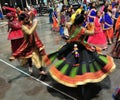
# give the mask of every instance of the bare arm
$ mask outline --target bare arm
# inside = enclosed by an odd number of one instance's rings
[[[30,29],[23,25],[22,28],[22,29],[26,34],[31,35],[35,30],[37,26],[38,21],[36,20],[35,20],[33,25]]]
[[[93,35],[94,33],[94,27],[93,23],[91,24],[90,22],[89,27],[89,28],[85,30],[85,34],[88,35]]]

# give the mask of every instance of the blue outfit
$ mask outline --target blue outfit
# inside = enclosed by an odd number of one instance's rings
[[[96,10],[95,9],[91,9],[88,15],[88,22],[94,22],[94,18],[92,17],[96,17]]]
[[[112,8],[115,6],[116,2],[112,2]]]
[[[63,36],[64,36],[64,27],[60,26],[60,35]]]
[[[88,24],[88,23],[89,22],[85,21],[82,26],[86,28]]]
[[[103,16],[104,23],[103,28],[104,30],[109,29],[113,27],[113,21],[111,17],[108,13],[105,13],[104,18]]]
[[[3,19],[3,15],[1,11],[0,12],[0,19]]]
[[[115,15],[116,20],[119,16],[119,12],[117,11]]]

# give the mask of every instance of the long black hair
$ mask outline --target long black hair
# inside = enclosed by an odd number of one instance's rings
[[[106,5],[104,9],[105,15],[107,13],[108,9],[108,5]]]
[[[70,32],[73,26],[81,25],[81,27],[85,19],[84,14],[78,14],[78,16],[77,14],[73,24],[70,26]]]
[[[85,19],[83,14],[79,14],[77,15],[76,16],[76,17],[74,21],[73,25],[76,25],[74,26],[82,24],[84,22],[84,18]]]

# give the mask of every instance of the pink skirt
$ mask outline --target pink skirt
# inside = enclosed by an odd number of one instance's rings
[[[96,33],[93,35],[89,36],[88,41],[88,42],[90,45],[100,47],[102,49],[106,49],[107,47],[107,41],[105,36],[103,32],[98,32],[100,33]]]

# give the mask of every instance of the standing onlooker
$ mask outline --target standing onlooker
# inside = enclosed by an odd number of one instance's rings
[[[58,18],[57,9],[55,7],[52,18],[53,20],[52,26],[52,30],[58,32],[59,30],[59,25]]]
[[[58,10],[61,11],[62,10],[63,4],[61,1],[58,5]]]
[[[0,11],[0,19],[3,20],[3,16],[1,8]]]
[[[52,5],[50,5],[49,10],[49,23],[52,24],[53,22],[52,16],[53,14],[54,9],[53,9]]]
[[[90,12],[89,10],[88,17],[88,22],[93,23],[94,21],[95,16],[96,18],[96,9],[95,5],[96,7],[95,2],[93,2],[92,4],[91,2]]]

